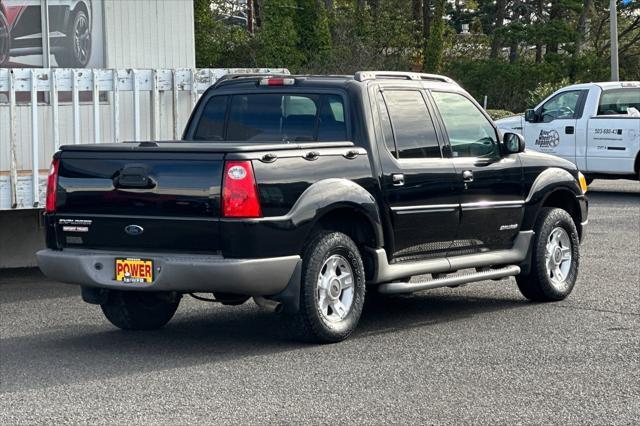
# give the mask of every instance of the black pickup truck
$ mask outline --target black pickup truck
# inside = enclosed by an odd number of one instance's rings
[[[356,328],[367,293],[404,293],[514,276],[524,297],[536,301],[553,301],[567,298],[577,280],[579,247],[587,217],[586,182],[572,163],[540,153],[526,152],[522,136],[510,132],[501,136],[494,123],[468,93],[447,77],[427,74],[388,72],[359,72],[352,76],[229,75],[204,93],[191,116],[181,141],[63,146],[54,157],[48,182],[46,210],[47,249],[36,253],[41,270],[50,278],[80,285],[84,301],[100,305],[108,320],[122,329],[154,329],[170,321],[183,295],[230,304],[241,304],[251,297],[261,306],[288,314],[301,337],[322,343],[345,339]]]

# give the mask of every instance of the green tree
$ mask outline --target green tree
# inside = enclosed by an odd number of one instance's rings
[[[296,25],[297,4],[296,0],[261,0],[260,5],[260,18],[261,26],[256,32],[256,43],[257,47],[256,56],[257,65],[261,67],[287,67],[294,71],[298,70],[304,61],[304,55],[300,49],[300,37]]]
[[[316,0],[297,0],[297,11],[294,22],[299,36],[299,42],[298,47],[301,53],[304,57],[304,68],[323,67],[326,63],[331,55],[332,45],[332,41],[327,12],[325,5],[320,3]]]
[[[446,0],[434,0],[435,5],[432,17],[431,17],[429,37],[426,44],[425,60],[424,65],[425,70],[432,72],[440,72],[442,68],[443,57],[445,38],[445,24],[444,17],[446,4]]]

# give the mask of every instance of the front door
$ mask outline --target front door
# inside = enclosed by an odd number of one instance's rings
[[[449,255],[470,254],[487,250],[510,248],[520,228],[524,209],[522,168],[518,154],[502,155],[496,130],[488,119],[471,99],[460,93],[440,92],[431,92],[448,136],[453,162],[457,173],[456,182],[461,208],[460,226],[454,243],[449,251]]]
[[[535,122],[526,122],[524,128],[524,136],[528,147],[534,150],[547,153],[561,157],[576,164],[576,127],[577,119],[581,117],[586,94],[586,90],[570,90],[559,93],[548,100],[537,109],[536,115],[539,119]]]
[[[384,195],[393,231],[393,242],[388,251],[396,261],[409,261],[435,257],[444,257],[456,233],[459,220],[459,207],[455,191],[456,174],[451,160],[443,157],[435,126],[425,100],[425,94],[421,89],[391,88],[376,91],[375,97],[378,108],[380,128],[385,144],[378,144],[383,173],[381,177]]]

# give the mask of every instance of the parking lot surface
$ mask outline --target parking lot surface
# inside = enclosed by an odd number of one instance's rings
[[[627,181],[595,181],[590,192],[590,220],[582,250],[579,280],[571,296],[564,301],[545,305],[527,302],[519,293],[513,279],[368,301],[358,330],[349,340],[335,345],[315,346],[290,340],[284,318],[264,311],[251,302],[239,307],[219,306],[185,297],[174,319],[163,329],[151,332],[125,332],[115,329],[103,317],[99,307],[82,303],[77,287],[49,281],[35,270],[0,271],[0,424],[35,423],[229,423],[252,424],[275,423],[415,423],[638,424],[640,420],[640,183]]]

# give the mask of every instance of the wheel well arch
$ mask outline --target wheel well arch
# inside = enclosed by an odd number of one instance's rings
[[[380,246],[382,243],[381,237],[376,232],[376,227],[372,220],[366,213],[354,206],[344,205],[340,205],[332,208],[323,213],[315,222],[309,235],[308,239],[312,238],[317,232],[323,230],[341,232],[350,237],[360,249],[360,253],[364,263],[366,279],[368,279],[374,275],[374,265],[373,252],[366,249],[367,247],[372,248]]]
[[[582,235],[582,226],[581,224],[582,220],[580,206],[575,195],[571,190],[559,188],[555,190],[546,196],[541,205],[541,207],[551,207],[563,209],[572,217],[580,238]]]
[[[634,165],[634,170],[636,174],[639,178],[640,180],[640,149],[638,153],[637,153]]]

